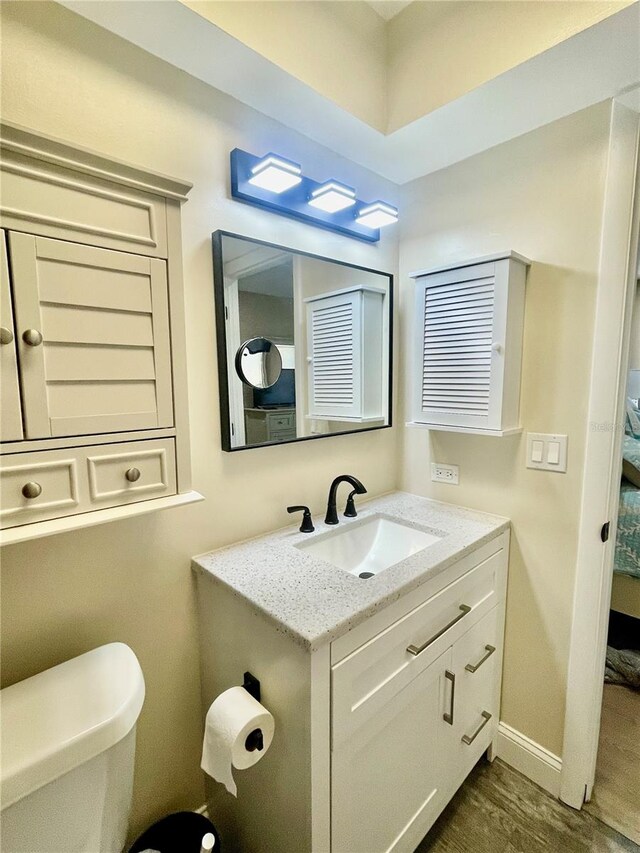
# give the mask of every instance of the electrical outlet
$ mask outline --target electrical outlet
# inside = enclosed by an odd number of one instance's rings
[[[431,463],[431,481],[446,483],[453,485],[458,485],[459,481],[459,467],[456,465],[450,465],[439,463]]]

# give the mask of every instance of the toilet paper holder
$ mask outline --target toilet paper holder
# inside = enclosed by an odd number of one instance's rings
[[[261,696],[260,681],[248,671],[244,673],[243,687],[256,701],[261,702]],[[250,752],[257,750],[261,752],[264,748],[264,739],[262,730],[258,728],[250,732],[245,739],[245,749]]]

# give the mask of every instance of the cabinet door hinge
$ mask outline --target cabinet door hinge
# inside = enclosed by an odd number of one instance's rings
[[[231,424],[231,432],[232,436],[235,436],[235,426],[233,422]]]
[[[600,534],[601,540],[604,544],[609,540],[610,527],[610,523],[609,521],[602,525]]]
[[[225,319],[227,320],[229,319],[229,315],[228,308],[229,307],[225,306]]]

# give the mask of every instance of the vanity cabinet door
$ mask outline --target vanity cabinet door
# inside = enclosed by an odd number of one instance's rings
[[[165,261],[116,251],[86,246],[10,231],[10,247],[27,438],[85,435],[173,426],[173,418],[167,281]]]
[[[23,439],[23,434],[17,364],[15,334],[5,238],[5,231],[0,231],[0,392],[1,401],[0,412],[0,438],[3,442]]]
[[[468,774],[495,737],[499,720],[502,653],[502,633],[503,619],[500,606],[494,608],[455,643],[453,647],[452,669],[456,678],[456,690],[453,728],[449,733],[454,743],[448,751],[451,758],[457,765],[461,779]]]
[[[452,704],[451,683],[446,674],[452,665],[450,648],[395,694],[355,731],[343,737],[334,724],[332,754],[332,853],[376,853],[386,851],[413,851],[428,830],[443,805],[442,798],[447,779],[446,730],[451,727],[443,718]]]

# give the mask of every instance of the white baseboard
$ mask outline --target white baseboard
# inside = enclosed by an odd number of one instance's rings
[[[495,751],[497,756],[505,762],[551,794],[555,797],[559,797],[560,787],[562,762],[560,758],[510,726],[500,721],[495,742]]]

